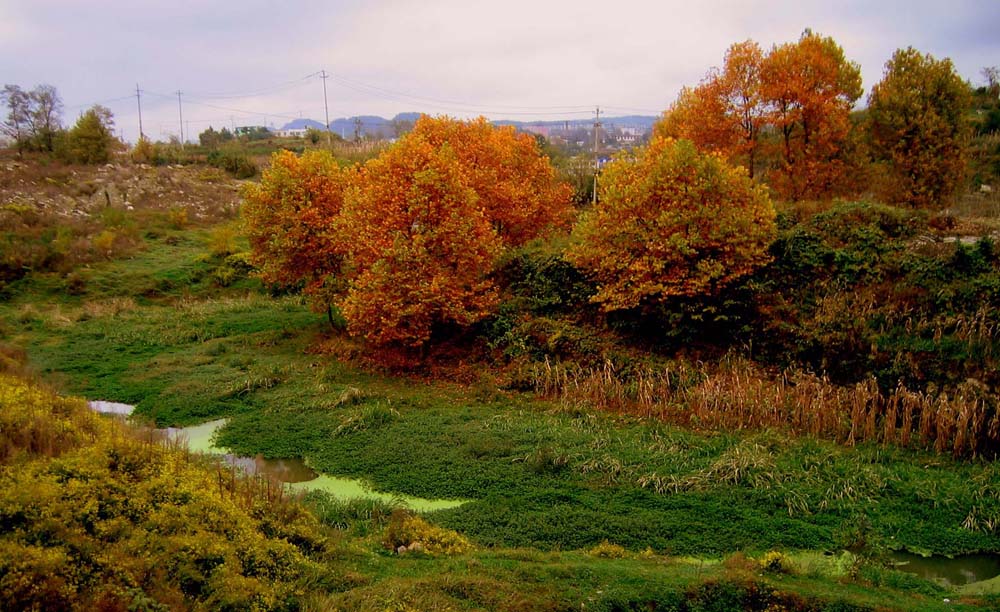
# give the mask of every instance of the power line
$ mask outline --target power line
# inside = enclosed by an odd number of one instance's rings
[[[378,97],[383,99],[410,104],[429,105],[438,110],[442,110],[463,113],[476,113],[485,115],[522,116],[557,115],[588,115],[591,111],[585,110],[547,110],[558,108],[572,109],[585,107],[576,106],[568,107],[534,107],[540,110],[522,110],[518,111],[506,110],[488,110],[484,105],[455,103],[438,103],[432,98],[425,98],[394,92],[373,86],[355,83],[332,74],[331,78],[344,86],[357,92]],[[511,107],[515,108],[526,109],[533,107]],[[495,105],[494,109],[500,108],[504,105]],[[428,104],[429,99],[433,104]]]
[[[498,108],[528,111],[545,111],[556,110],[585,109],[590,106],[582,105],[542,106],[508,105],[486,105],[442,99],[400,92],[364,83],[350,79],[341,75],[331,74],[331,77],[349,87],[366,89],[392,96],[398,101],[399,97],[415,100],[420,100],[452,106],[472,108],[489,108],[494,109]],[[574,110],[574,114],[581,112],[589,114],[590,111]],[[535,114],[549,114],[540,112]],[[521,114],[533,114],[531,113],[517,113]]]
[[[81,104],[66,106],[63,107],[67,110],[71,110],[79,108],[108,104],[121,101],[130,100],[136,96],[133,93],[125,96]]]
[[[632,107],[614,106],[606,106],[605,109],[615,109],[621,111],[628,111],[645,113],[649,113],[655,115],[659,115],[663,113],[664,109],[657,110],[641,108]]]
[[[214,94],[194,92],[188,92],[189,96],[202,99],[234,99],[252,97],[268,93],[289,89],[303,85],[310,79],[320,74],[319,72],[314,72],[301,78],[266,87],[256,90],[246,92],[234,93],[231,92],[227,93]]]
[[[252,111],[238,108],[212,104],[205,102],[194,101],[189,96],[188,100],[189,104],[193,104],[206,107],[238,113],[245,115],[266,117],[267,116],[273,116],[288,119],[294,119],[298,117],[291,113],[280,113]],[[150,91],[145,91],[145,93],[167,99],[173,99],[174,96],[159,93]]]

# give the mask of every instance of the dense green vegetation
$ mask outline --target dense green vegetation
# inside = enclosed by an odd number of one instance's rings
[[[156,443],[145,433],[95,415],[79,400],[62,398],[12,375],[0,375],[1,424],[0,522],[0,600],[6,609],[59,609],[151,610],[201,608],[225,610],[436,610],[455,609],[524,610],[623,610],[653,607],[662,610],[795,609],[800,610],[971,609],[977,599],[956,605],[941,602],[947,591],[931,583],[888,570],[848,553],[837,556],[769,553],[755,560],[739,554],[723,560],[664,557],[650,549],[635,554],[607,541],[577,552],[541,552],[525,549],[471,547],[462,537],[381,503],[337,500],[314,494],[306,500],[311,512],[264,481],[238,478],[179,447]],[[388,554],[386,546],[411,548],[411,553]]]
[[[131,257],[90,264],[73,293],[59,272],[33,273],[9,284],[0,312],[4,346],[22,348],[33,371],[67,391],[91,398],[132,402],[157,424],[191,424],[222,416],[232,417],[219,442],[239,452],[277,457],[304,456],[318,470],[365,479],[377,489],[425,497],[469,499],[464,506],[427,515],[431,523],[460,532],[477,548],[460,556],[386,555],[382,544],[386,533],[405,533],[390,506],[311,496],[319,521],[336,530],[327,553],[298,552],[322,577],[297,588],[300,573],[274,585],[276,596],[228,587],[234,579],[203,572],[208,587],[190,594],[164,576],[116,582],[126,589],[97,591],[79,581],[80,602],[107,601],[218,602],[226,595],[240,608],[253,595],[262,607],[368,609],[543,609],[630,609],[656,601],[660,609],[763,609],[770,605],[809,609],[934,609],[950,592],[937,585],[883,568],[881,553],[896,548],[947,554],[1000,550],[995,527],[1000,510],[996,464],[870,443],[851,448],[809,437],[791,438],[777,431],[699,432],[625,414],[601,413],[569,401],[542,401],[516,390],[546,358],[596,364],[603,350],[621,361],[624,378],[640,364],[682,366],[663,355],[640,358],[639,319],[620,318],[615,331],[587,332],[587,284],[547,248],[532,245],[511,257],[503,272],[513,278],[505,309],[510,323],[494,320],[482,329],[494,340],[481,348],[502,370],[497,377],[480,368],[447,371],[463,383],[391,375],[358,367],[357,346],[308,309],[300,295],[268,294],[233,250],[241,248],[224,229],[175,228],[166,216],[150,225]],[[845,205],[815,217],[785,217],[783,238],[816,232],[807,262],[816,250],[817,292],[852,274],[862,288],[871,276],[850,266],[852,249],[898,253],[919,230],[907,230],[910,215],[867,205]],[[995,263],[952,269],[955,253],[981,253],[984,246],[945,245],[946,254],[908,254],[953,271],[939,280],[957,287],[993,273]],[[697,334],[702,320],[692,304],[675,304],[678,334]],[[732,329],[751,334],[756,311],[731,297]],[[884,233],[869,242],[833,238],[846,217],[865,235],[866,223]],[[755,559],[774,549],[786,551],[788,573],[764,571]],[[38,478],[63,468],[41,463],[11,478]],[[3,535],[5,542],[29,542],[34,523]],[[775,269],[764,273],[780,280],[789,261],[776,249]],[[90,494],[99,497],[118,484],[102,475]],[[808,285],[774,291],[777,300]],[[59,563],[79,563],[72,550]],[[682,344],[681,335],[653,340]],[[885,258],[866,259],[878,271]],[[812,322],[805,307],[792,312]],[[43,571],[29,563],[17,572]],[[702,341],[703,354],[719,350]]]

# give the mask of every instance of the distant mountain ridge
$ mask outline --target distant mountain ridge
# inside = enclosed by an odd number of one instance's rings
[[[407,112],[398,114],[391,119],[376,116],[364,115],[355,117],[334,119],[330,123],[330,131],[346,138],[353,138],[358,127],[362,136],[378,136],[391,139],[408,124],[416,121],[423,113]],[[493,125],[521,128],[529,126],[566,126],[574,128],[593,126],[593,118],[581,119],[550,120],[536,121],[498,120],[492,121]],[[658,119],[658,116],[632,115],[611,117],[602,117],[601,121],[604,126],[633,127],[649,130]],[[311,127],[323,130],[323,123],[310,119],[296,119],[284,125],[281,129],[304,129]]]
[[[324,128],[323,123],[310,119],[299,118],[289,122],[282,126],[281,130],[304,129],[313,128],[322,130]]]

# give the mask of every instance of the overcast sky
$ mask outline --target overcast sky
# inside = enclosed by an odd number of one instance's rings
[[[750,38],[764,46],[796,40],[805,28],[833,37],[862,68],[866,92],[881,76],[884,64],[896,48],[910,46],[953,61],[962,76],[979,85],[983,66],[1000,65],[1000,0],[808,1],[675,1],[425,0],[240,1],[151,0],[0,0],[0,80],[27,88],[43,82],[58,87],[68,123],[95,101],[110,106],[128,141],[138,134],[135,87],[141,86],[145,133],[157,140],[178,132],[177,90],[182,90],[183,114],[193,136],[208,126],[269,124],[277,127],[298,116],[323,120],[323,83],[315,73],[326,69],[330,119],[368,113],[389,117],[404,111],[523,120],[585,117],[599,104],[610,115],[659,113],[674,99],[681,86],[696,84],[710,66],[719,65],[729,44]]]

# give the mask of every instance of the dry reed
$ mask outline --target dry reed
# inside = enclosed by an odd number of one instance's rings
[[[886,394],[872,377],[851,386],[837,386],[825,377],[792,369],[774,377],[745,359],[729,359],[711,371],[684,364],[656,370],[643,368],[622,374],[611,361],[590,369],[553,364],[547,361],[536,368],[534,380],[536,392],[572,407],[589,407],[671,421],[695,428],[730,430],[776,428],[851,445],[864,442],[923,447],[957,456],[995,455],[1000,449],[1000,413],[973,382],[960,385],[953,394],[913,391],[901,384]]]

